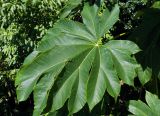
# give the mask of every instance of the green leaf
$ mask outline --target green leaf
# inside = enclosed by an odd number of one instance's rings
[[[132,43],[134,42],[119,40],[111,40],[113,41],[109,41],[106,45],[106,46],[109,50],[111,54],[113,62],[114,62],[113,64],[115,67],[118,74],[119,78],[123,80],[123,82],[124,82],[130,85],[134,85],[134,78],[136,75],[135,71],[134,71],[137,66],[138,66],[135,60],[130,55],[135,53],[139,51],[140,49],[134,44]]]
[[[107,32],[114,24],[118,20],[119,10],[117,4],[114,9],[110,13],[107,9],[107,14],[99,16],[97,6],[90,6],[86,3],[82,13],[82,17],[85,24],[65,19],[62,19],[56,23],[52,29],[50,29],[39,44],[39,46],[36,50],[36,55],[34,52],[25,60],[24,64],[21,69],[18,73],[16,78],[17,92],[17,96],[19,101],[23,101],[27,99],[33,90],[34,92],[34,98],[35,106],[34,115],[39,115],[47,105],[48,98],[48,94],[53,90],[51,108],[51,112],[54,112],[58,110],[63,107],[66,102],[68,103],[69,116],[81,110],[86,103],[89,105],[90,110],[92,110],[96,104],[101,101],[106,91],[113,97],[116,99],[118,97],[120,90],[120,81],[122,80],[129,85],[133,85],[136,69],[138,65],[133,55],[141,50],[132,42],[124,40],[112,40],[105,44],[103,44],[99,38]],[[99,27],[99,25],[105,25],[101,30]],[[107,19],[105,23],[105,18]],[[99,21],[98,23],[95,21]]]
[[[98,18],[97,20],[98,16],[98,7],[95,5],[91,7],[89,6],[91,5],[87,4],[84,6],[84,8],[81,14],[82,14],[83,22],[87,27],[90,32],[94,35],[94,36],[96,40],[97,35],[96,37],[97,32],[96,31],[97,27],[95,27],[99,25],[97,25],[98,23]]]
[[[116,74],[116,72],[113,66],[113,61],[110,52],[104,47],[100,48],[102,49],[97,50],[97,52],[94,63],[93,68],[93,70],[91,72],[90,81],[89,79],[88,85],[88,89],[87,93],[88,97],[88,102],[90,109],[91,110],[102,98],[104,94],[106,89],[111,96],[116,97],[117,97],[120,91],[120,85],[118,77]]]
[[[73,90],[72,88],[72,93],[68,102],[69,113],[70,112],[72,114],[80,110],[85,104],[87,100],[87,90],[86,92],[87,86],[87,82],[89,78],[89,75],[88,74],[91,66],[94,59],[95,53],[96,53],[96,49],[94,48],[83,58],[83,62],[82,60],[81,63],[78,68],[78,73],[79,73],[78,77],[75,82],[74,85]],[[80,59],[79,57],[78,60]]]
[[[83,23],[84,21],[84,23],[94,36],[99,38],[105,34],[103,33],[106,33],[117,21],[119,17],[119,6],[116,4],[112,11],[110,13],[108,9],[105,10],[102,15],[98,15],[99,13],[98,7],[95,5],[92,7],[89,6],[89,4],[86,4],[84,7],[84,9],[82,13]]]
[[[62,10],[60,14],[60,18],[64,18],[68,16],[71,11],[79,5],[82,1],[83,0],[69,0],[66,4],[64,8]]]
[[[69,20],[61,20],[56,24],[55,24],[54,28],[50,29],[47,33],[46,35],[39,44],[38,49],[36,50],[41,51],[46,51],[53,48],[57,45],[72,45],[73,43],[73,45],[77,44],[75,45],[88,44],[93,44],[92,39],[93,41],[93,36],[89,33],[85,26],[78,22],[76,22]]]
[[[58,64],[57,66],[53,67],[54,68],[50,70],[43,76],[42,77],[38,83],[35,87],[34,92],[34,109],[33,116],[39,116],[43,110],[46,106],[48,95],[51,89],[54,84],[54,82],[56,79],[56,77],[61,71],[65,65],[65,63],[61,63],[63,64]]]
[[[112,26],[116,23],[119,18],[119,14],[120,10],[119,11],[119,6],[116,4],[114,8],[113,8],[111,12],[108,11],[108,9],[105,10],[102,15],[99,22],[103,22],[101,23],[100,24],[98,30],[99,28],[99,36],[103,36],[104,34],[104,33],[108,32],[111,27],[112,29]]]
[[[127,40],[125,41],[121,40],[115,41],[117,40],[111,40],[113,41],[108,41],[110,42],[106,44],[109,48],[114,49],[112,48],[119,50],[126,51],[127,53],[127,50],[129,54],[134,54],[140,51],[139,47],[135,44],[133,44],[135,43]]]
[[[138,101],[132,100],[130,102],[129,107],[129,111],[135,115],[138,116],[153,116],[151,115],[155,116],[159,116],[160,114],[160,109],[159,111],[160,103],[160,99],[157,99],[159,98],[155,95],[147,91],[146,90],[146,95],[145,97],[147,104],[146,104],[143,102],[139,100]]]
[[[148,67],[143,71],[142,67],[140,67],[142,66],[138,67],[138,76],[140,81],[143,85],[147,83],[151,78],[152,74],[152,70],[149,68]]]
[[[56,48],[46,52],[40,55],[29,65],[25,66],[18,72],[16,81],[16,85],[19,85],[17,89],[17,96],[20,102],[26,100],[29,95],[32,91],[37,81],[42,74],[51,68],[52,68],[58,64],[65,62],[66,62],[71,58],[84,51],[91,47],[89,44],[89,46],[83,45],[69,45],[65,46],[57,46]],[[60,53],[65,52],[62,54]]]
[[[160,115],[160,109],[159,111],[160,105],[160,99],[158,99],[158,96],[151,93],[147,91],[146,94],[145,99],[146,97],[146,101],[148,105],[154,113],[158,116]]]
[[[130,101],[129,110],[130,112],[137,116],[152,116],[153,114],[151,110],[146,104],[139,100],[137,101],[132,100]]]

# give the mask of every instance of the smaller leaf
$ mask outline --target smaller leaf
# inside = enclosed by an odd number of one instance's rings
[[[137,116],[152,116],[153,115],[154,116],[151,110],[146,104],[139,100],[138,101],[132,100],[130,101],[129,110],[130,112]]]
[[[159,97],[147,91],[146,94],[145,99],[146,97],[146,101],[149,106],[152,110],[152,111],[156,113],[157,115],[158,116],[160,115],[160,99],[157,98]]]
[[[146,95],[145,97],[147,104],[146,104],[143,102],[139,100],[138,101],[132,100],[130,100],[129,107],[129,111],[135,115],[138,116],[159,116],[160,114],[160,109],[159,111],[160,105],[160,99],[157,99],[159,98],[155,95],[147,91],[146,90]]]
[[[140,65],[137,70],[138,70],[138,77],[140,81],[143,85],[147,83],[151,78],[152,74],[152,70],[148,67],[143,71],[142,67]]]

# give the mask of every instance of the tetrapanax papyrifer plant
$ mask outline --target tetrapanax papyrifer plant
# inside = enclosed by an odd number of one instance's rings
[[[87,103],[91,111],[95,105],[101,101],[106,90],[112,97],[116,99],[119,95],[121,86],[120,82],[121,80],[125,83],[130,85],[134,85],[134,79],[136,76],[136,70],[139,65],[137,63],[133,55],[140,51],[137,45],[130,41],[126,40],[113,40],[103,43],[103,36],[117,21],[119,17],[119,7],[117,3],[111,12],[107,9],[100,13],[99,7],[95,5],[91,6],[89,4],[85,4],[83,10],[81,14],[83,21],[83,23],[78,22],[66,19],[61,19],[55,24],[53,28],[49,29],[47,33],[44,37],[40,43],[38,48],[29,55],[26,59],[20,71],[18,72],[16,80],[17,92],[17,96],[19,101],[23,101],[27,99],[33,90],[34,96],[34,109],[33,116],[39,116],[47,105],[47,101],[51,100],[52,104],[51,109],[51,113],[61,108],[65,103],[68,99],[68,105],[69,115],[78,112]],[[51,94],[52,98],[47,97]]]

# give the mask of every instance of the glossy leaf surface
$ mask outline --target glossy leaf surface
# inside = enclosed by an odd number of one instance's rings
[[[33,115],[37,116],[41,113],[46,106],[49,94],[53,88],[51,112],[53,112],[61,108],[65,103],[68,99],[68,109],[70,114],[76,113],[87,103],[91,111],[95,105],[100,102],[104,95],[106,91],[113,97],[116,98],[118,97],[120,90],[120,80],[127,84],[132,85],[134,84],[134,79],[136,75],[136,69],[138,64],[132,56],[140,50],[137,45],[130,41],[124,40],[112,40],[104,44],[101,37],[115,24],[119,17],[119,8],[116,4],[111,13],[107,8],[102,15],[99,15],[99,8],[96,6],[90,6],[86,4],[82,12],[83,23],[81,23],[65,19],[61,20],[56,23],[52,29],[50,29],[39,45],[35,53],[33,53],[29,56],[27,58],[24,65],[18,73],[16,80],[18,101],[22,101],[26,100],[33,90],[34,96],[35,109]]]

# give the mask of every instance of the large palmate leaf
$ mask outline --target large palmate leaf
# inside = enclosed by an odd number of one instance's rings
[[[145,97],[147,104],[146,104],[143,102],[139,100],[138,101],[132,100],[130,102],[129,107],[129,111],[135,115],[138,116],[159,116],[160,114],[160,109],[159,111],[160,105],[160,99],[157,99],[159,98],[155,95],[149,92],[146,92],[146,96]]]
[[[137,64],[134,58],[133,59],[133,54],[137,53],[139,49],[136,44],[130,41],[120,40],[113,40],[106,43],[102,43],[102,36],[115,24],[118,19],[119,13],[119,8],[116,4],[111,13],[107,8],[100,17],[99,14],[99,10],[97,6],[90,6],[86,4],[82,12],[83,24],[81,23],[65,19],[59,21],[55,24],[53,28],[49,30],[45,37],[43,38],[36,51],[27,57],[20,71],[18,72],[16,80],[17,90],[17,96],[19,101],[23,101],[26,100],[33,90],[34,96],[34,102],[35,106],[33,115],[37,116],[41,114],[41,113],[47,105],[47,101],[52,102],[51,113],[61,108],[65,103],[68,99],[68,109],[70,114],[76,113],[87,103],[88,103],[90,110],[98,103],[100,102],[106,90],[112,97],[116,98],[119,94],[120,90],[120,83],[121,79],[125,84],[133,85],[133,80],[136,75],[135,70],[137,68]]]

